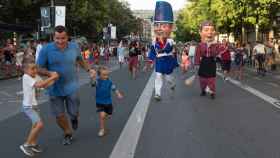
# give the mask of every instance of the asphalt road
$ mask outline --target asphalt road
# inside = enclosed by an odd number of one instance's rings
[[[219,76],[217,82],[217,99],[211,100],[209,96],[205,97],[199,97],[200,92],[197,80],[193,85],[188,87],[184,85],[184,79],[192,74],[181,75],[178,69],[175,73],[177,86],[173,93],[167,86],[163,90],[163,99],[160,103],[152,99],[149,104],[146,117],[143,121],[143,126],[135,152],[127,157],[144,158],[280,158],[280,128],[278,125],[280,121],[280,109],[265,101],[259,97],[229,82],[225,82]],[[110,132],[105,138],[97,138],[98,126],[98,122],[94,100],[95,91],[87,84],[86,77],[80,89],[81,101],[81,112],[80,129],[74,134],[75,142],[70,146],[64,146],[61,144],[62,134],[61,130],[56,126],[55,121],[49,114],[48,102],[44,102],[40,106],[45,126],[39,141],[42,145],[45,151],[37,157],[46,158],[55,158],[64,157],[73,158],[80,157],[109,158],[112,151],[120,138],[128,119],[132,116],[132,112],[139,101],[139,99],[150,77],[151,72],[145,73],[140,73],[136,80],[130,79],[126,66],[122,69],[113,71],[111,75],[113,80],[125,95],[124,100],[113,99],[115,110],[113,117],[108,124]],[[16,113],[0,120],[1,136],[0,155],[4,158],[19,158],[24,156],[19,149],[19,145],[23,143],[30,126],[29,120],[22,113]],[[263,78],[257,79],[254,73],[250,71],[246,71],[246,79],[243,83],[265,94],[274,98],[279,99],[279,90],[277,76],[267,76]],[[14,81],[4,81],[8,84],[12,85]],[[1,110],[5,104],[1,104],[0,106]]]

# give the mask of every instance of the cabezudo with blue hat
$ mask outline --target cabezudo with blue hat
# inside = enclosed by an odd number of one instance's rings
[[[157,1],[156,4],[154,19],[154,23],[169,23],[173,24],[174,22],[173,12],[172,7],[169,2],[163,1]]]

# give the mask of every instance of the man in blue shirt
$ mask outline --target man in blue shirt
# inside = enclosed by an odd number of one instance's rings
[[[79,46],[75,43],[71,42],[68,42],[68,35],[65,26],[56,26],[54,34],[54,42],[48,44],[42,48],[39,55],[37,63],[40,67],[39,72],[42,75],[50,76],[53,71],[59,73],[59,79],[48,89],[49,97],[50,95],[51,110],[57,121],[57,124],[61,127],[64,132],[63,144],[67,145],[71,144],[72,139],[72,129],[76,130],[78,127],[79,105],[80,103],[78,92],[79,86],[78,81],[78,77],[76,69],[76,65],[77,63],[89,72],[91,76],[95,76],[96,74],[95,70],[91,69],[89,65],[82,59]],[[71,130],[67,117],[65,114],[66,109],[71,120],[72,126]]]

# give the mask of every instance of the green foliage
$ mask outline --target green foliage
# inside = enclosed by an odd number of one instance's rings
[[[214,23],[215,21],[217,31],[221,33],[230,33],[241,34],[242,25],[247,30],[253,29],[257,23],[260,27],[260,31],[265,31],[271,29],[276,13],[280,11],[280,0],[189,0],[185,8],[181,10],[180,15],[177,22],[177,27],[176,36],[178,40],[189,40],[189,34],[194,33],[198,36],[199,30],[198,32],[199,25],[202,21],[211,19]],[[187,35],[182,37],[182,36],[183,33]]]
[[[97,40],[101,38],[103,33],[102,29],[110,23],[117,27],[117,34],[120,38],[127,35],[131,32],[136,32],[139,27],[137,19],[133,16],[132,12],[129,8],[127,3],[121,2],[118,0],[55,0],[56,4],[61,5],[66,5],[66,23],[68,28],[72,34],[85,36],[89,38]],[[36,19],[40,19],[40,6],[50,6],[50,0],[0,0],[0,4],[4,6],[0,8],[0,21],[15,24],[15,23],[33,26],[36,29],[38,22]]]

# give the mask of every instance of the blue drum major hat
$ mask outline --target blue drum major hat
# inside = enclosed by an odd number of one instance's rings
[[[163,1],[157,1],[156,4],[155,12],[154,17],[154,23],[169,23],[173,24],[174,22],[172,6],[171,7],[170,3]]]

